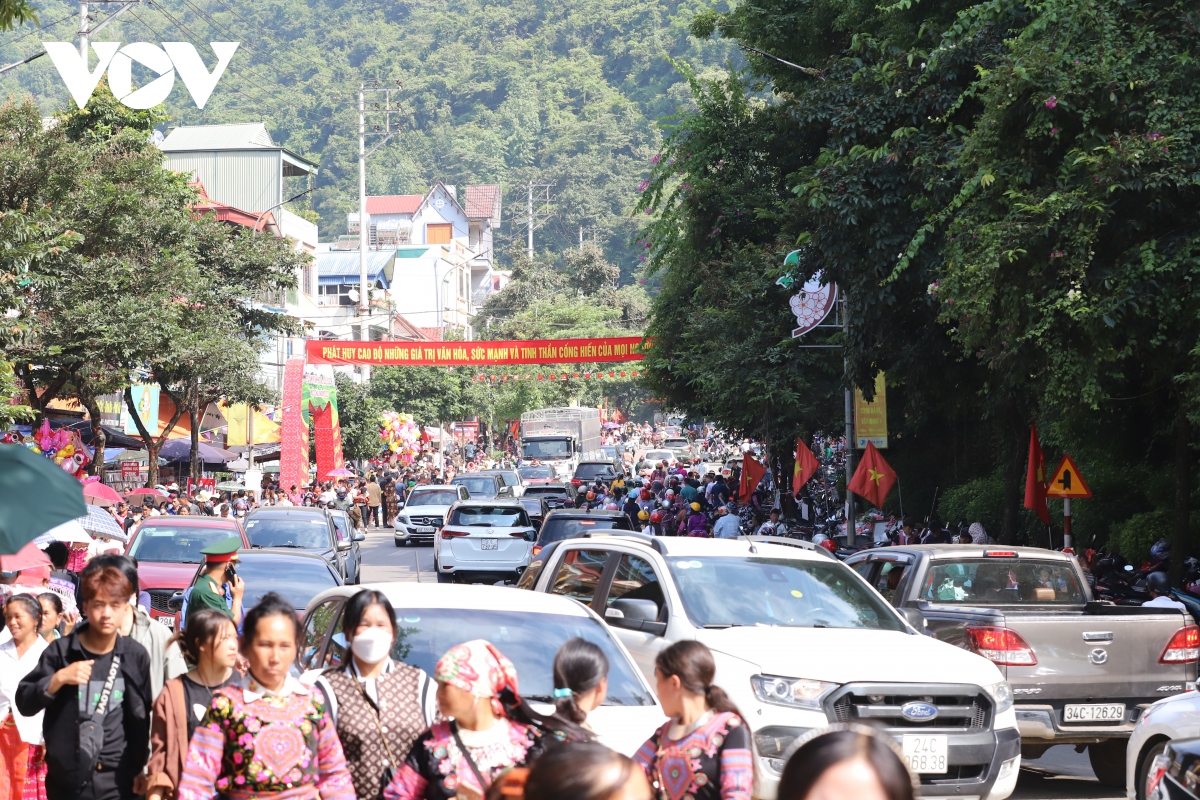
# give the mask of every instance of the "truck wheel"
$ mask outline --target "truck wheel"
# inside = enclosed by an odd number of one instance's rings
[[[1137,770],[1136,782],[1134,786],[1137,800],[1146,800],[1145,791],[1150,768],[1155,758],[1164,752],[1167,746],[1168,742],[1164,740],[1156,743],[1145,750],[1141,755]]]
[[[1088,745],[1089,760],[1096,776],[1100,783],[1106,786],[1123,788],[1126,784],[1126,766],[1125,762],[1127,743],[1127,739],[1111,739],[1100,743],[1095,743]]]

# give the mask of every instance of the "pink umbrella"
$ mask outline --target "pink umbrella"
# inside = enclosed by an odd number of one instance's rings
[[[32,569],[52,564],[49,559],[34,543],[30,542],[23,547],[16,554],[0,555],[0,570],[7,572],[13,572]]]
[[[127,493],[126,497],[137,495],[151,495],[155,497],[165,497],[164,493],[156,489],[143,487],[135,489]]]
[[[98,481],[94,481],[84,485],[83,490],[83,495],[86,503],[97,505],[103,505],[103,502],[97,501],[106,501],[111,504],[120,503],[123,499],[120,494],[110,487]]]
[[[326,477],[352,477],[356,474],[350,470],[342,468],[337,468],[326,473]]]

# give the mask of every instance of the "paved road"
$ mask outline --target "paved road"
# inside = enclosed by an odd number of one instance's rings
[[[1040,759],[1025,762],[1016,792],[1012,796],[1014,800],[1125,800],[1123,791],[1102,787],[1093,775],[1086,753],[1077,754],[1071,746],[1060,746],[1051,749]],[[434,582],[432,547],[425,545],[396,547],[389,530],[369,529],[362,548],[363,568],[363,582],[394,581]]]

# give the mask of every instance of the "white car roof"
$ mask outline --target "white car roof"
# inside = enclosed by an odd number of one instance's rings
[[[759,542],[753,542],[755,553],[750,552],[750,542],[739,539],[716,539],[685,537],[656,537],[652,544],[643,539],[634,537],[624,537],[629,541],[656,549],[667,559],[678,557],[740,557],[753,556],[797,560],[808,560],[830,563],[830,558],[803,548]],[[611,538],[621,538],[618,532]]]
[[[412,487],[409,491],[413,493],[440,490],[445,491],[449,491],[457,493],[459,486],[457,485],[445,484],[439,484],[435,485],[419,485]]]
[[[411,582],[381,582],[352,586],[342,586],[324,591],[309,602],[308,610],[332,597],[349,597],[364,589],[374,589],[383,592],[395,608],[441,608],[467,610],[491,610],[587,617],[588,613],[579,603],[569,597],[534,592],[521,589],[483,585],[464,585]]]

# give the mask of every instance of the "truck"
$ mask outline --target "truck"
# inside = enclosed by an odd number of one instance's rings
[[[878,590],[896,608],[935,638],[981,655],[995,663],[1012,687],[1024,758],[1037,758],[1053,745],[1068,744],[1087,750],[1095,775],[1105,786],[1125,786],[1127,740],[1147,707],[1161,698],[1194,690],[1200,656],[1200,631],[1184,611],[1166,607],[1117,606],[1096,601],[1075,556],[1042,548],[983,545],[932,545],[880,547],[854,555],[845,562]]]
[[[761,537],[726,539],[651,536],[630,531],[588,531],[584,527],[571,538],[545,544],[522,575],[517,588],[571,597],[601,615],[649,680],[654,678],[656,655],[675,642],[698,639],[711,649],[717,670],[713,682],[728,693],[750,728],[756,775],[754,798],[774,800],[785,764],[797,739],[833,723],[863,723],[876,726],[893,737],[917,783],[916,798],[1003,800],[1014,791],[1020,767],[1020,740],[1011,692],[998,667],[983,657],[924,635],[859,576],[826,551],[807,542]]]
[[[599,451],[601,430],[599,409],[584,407],[562,407],[533,410],[523,413],[520,419],[520,433],[521,457],[526,461],[536,460],[552,468],[556,479],[570,481],[581,458],[591,458]]]

